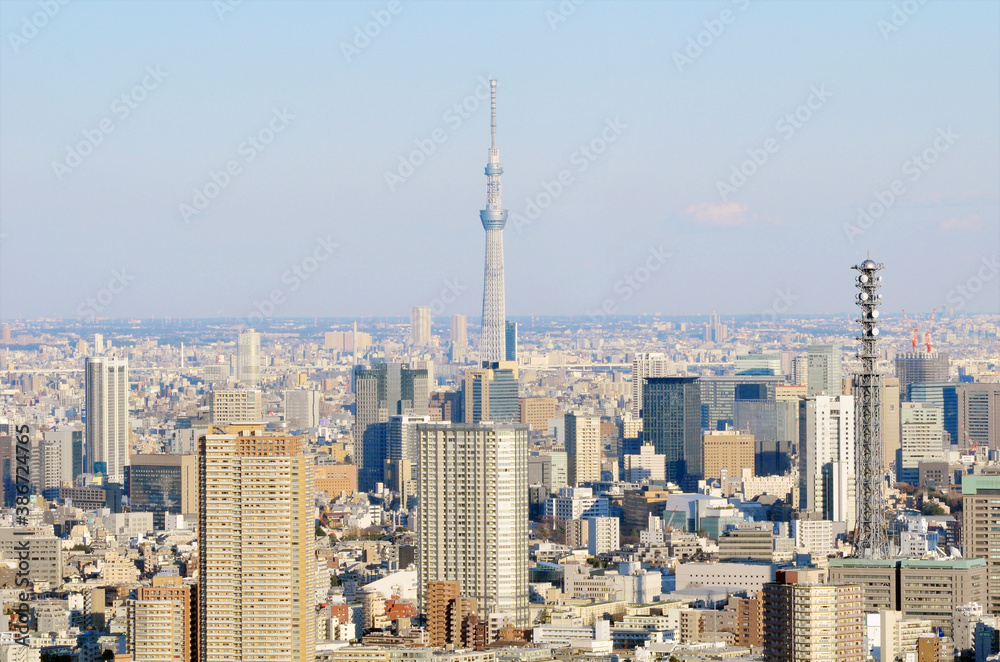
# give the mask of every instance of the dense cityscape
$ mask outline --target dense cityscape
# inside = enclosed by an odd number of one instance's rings
[[[577,290],[597,261],[571,238],[546,246],[552,264],[526,266],[504,240],[538,218],[630,125],[612,114],[563,169],[532,197],[504,195],[508,106],[497,78],[480,77],[474,94],[442,115],[453,131],[467,121],[485,152],[485,197],[473,234],[368,237],[362,270],[341,267],[329,295],[314,299],[311,317],[283,306],[342,247],[326,233],[241,315],[138,315],[161,304],[153,288],[130,301],[131,267],[121,267],[68,314],[44,279],[51,268],[69,282],[83,276],[48,258],[36,279],[12,273],[8,234],[0,233],[6,266],[0,326],[0,594],[7,626],[0,629],[0,662],[986,662],[1000,660],[1000,311],[997,248],[959,235],[978,259],[944,266],[898,250],[883,256],[873,225],[907,190],[895,179],[843,227],[852,258],[829,270],[820,231],[791,252],[817,252],[812,272],[828,289],[809,291],[792,268],[768,307],[731,309],[731,293],[771,292],[776,265],[755,254],[787,221],[768,217],[760,235],[739,246],[738,282],[716,270],[715,248],[608,233],[607,242],[638,246],[641,258],[573,316],[546,307],[532,315],[525,292],[546,290],[537,273],[572,253],[581,270],[563,276]],[[223,289],[265,267],[297,212],[290,210],[250,252],[185,234],[170,269],[183,299],[223,301]],[[210,205],[307,106],[293,112],[277,105],[264,128],[236,148],[246,162],[228,161],[177,207],[183,224],[202,221]],[[458,252],[483,257],[481,287],[446,278],[439,297],[399,308],[394,297],[438,266],[427,248],[439,241],[464,242]],[[729,201],[783,144],[769,137],[717,187],[724,204],[695,204],[681,212],[728,232],[759,216]],[[347,63],[376,59],[378,39],[421,10],[394,0],[378,6],[337,50]],[[682,75],[748,10],[750,0],[733,0],[669,60]],[[390,192],[438,187],[439,181],[411,176],[452,134],[436,129],[384,176]],[[44,25],[76,7],[42,0],[7,43],[16,55],[44,48]],[[155,66],[110,108],[122,121],[171,76]],[[835,95],[815,84],[803,104],[774,126],[788,140]],[[949,128],[901,170],[916,179],[960,138]],[[937,227],[991,233],[998,229],[995,199],[986,213],[949,217]],[[359,291],[387,272],[400,283],[364,298],[369,314],[341,305],[337,292]],[[565,0],[542,13],[553,33],[582,11],[615,11]],[[909,1],[875,27],[886,42],[923,8]],[[204,256],[233,270],[225,281],[184,281]],[[58,180],[87,177],[81,149],[52,164]],[[210,9],[231,25],[257,10],[234,0],[215,0]],[[923,292],[913,273],[939,268],[948,287]],[[674,264],[674,255],[695,252],[705,264],[692,272]],[[105,117],[95,140],[83,131],[92,152],[117,126]],[[991,193],[971,190],[948,199],[955,208]],[[4,228],[21,216],[4,192]],[[482,305],[479,315],[457,300],[466,289]],[[139,252],[131,263],[153,264],[160,256]],[[674,291],[699,299],[699,305],[680,304]],[[20,176],[4,167],[5,187]]]

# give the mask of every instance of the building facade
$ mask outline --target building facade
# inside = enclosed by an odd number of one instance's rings
[[[434,423],[418,427],[420,438],[418,535],[420,551],[418,586],[423,604],[429,581],[460,581],[464,595],[477,598],[481,621],[487,621],[490,613],[507,612],[513,614],[517,627],[528,626],[528,490],[527,479],[528,429],[526,425],[501,423],[479,424],[456,424]]]
[[[584,483],[601,481],[601,466],[602,450],[600,440],[600,416],[588,415],[577,412],[569,412],[564,416],[565,434],[565,445],[568,463],[568,485],[574,486]]]
[[[839,396],[833,397],[820,395],[800,401],[800,439],[799,462],[801,509],[822,514],[824,519],[847,523],[847,530],[852,530],[855,523],[856,502],[855,495],[855,430],[854,400],[852,396]]]
[[[260,349],[260,334],[254,329],[246,329],[239,334],[237,342],[237,367],[236,376],[239,384],[247,388],[257,388],[260,384],[261,372]]]
[[[199,650],[203,662],[261,659],[290,662],[315,660],[315,581],[314,458],[303,453],[301,437],[270,435],[260,423],[211,428],[199,441],[200,502],[198,536],[199,550]]]
[[[120,483],[124,480],[124,467],[128,464],[130,449],[129,436],[130,432],[128,402],[128,358],[90,357],[85,361],[85,382],[86,420],[85,425],[87,472],[93,473],[95,463],[104,463],[110,481]]]
[[[701,475],[701,393],[697,378],[691,377],[646,378],[643,393],[643,442],[652,444],[658,454],[665,456],[666,478],[686,489],[696,484]]]

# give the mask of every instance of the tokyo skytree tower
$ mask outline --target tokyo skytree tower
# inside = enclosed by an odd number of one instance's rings
[[[501,168],[496,141],[496,80],[491,80],[491,146],[488,153],[488,161],[485,171],[487,178],[487,205],[479,214],[486,233],[482,328],[480,359],[483,363],[503,361],[505,357],[505,302],[503,233],[508,213],[502,206]]]

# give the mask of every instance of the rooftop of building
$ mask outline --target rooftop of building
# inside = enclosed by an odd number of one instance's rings
[[[906,558],[884,559],[834,558],[829,560],[829,567],[833,568],[837,567],[854,568],[883,567],[918,568],[939,569],[967,569],[986,566],[986,560],[981,558],[969,559],[918,559]]]

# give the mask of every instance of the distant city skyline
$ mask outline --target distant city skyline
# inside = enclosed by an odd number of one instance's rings
[[[490,77],[499,80],[507,226],[505,261],[507,319],[543,314],[611,319],[615,315],[773,315],[850,314],[854,296],[849,268],[869,253],[884,265],[885,313],[1000,312],[1000,81],[999,4],[973,2],[925,3],[900,20],[892,2],[536,3],[212,3],[68,3],[37,27],[38,2],[0,3],[0,277],[0,318],[232,317],[258,327],[266,317],[397,317],[426,305],[437,320],[461,313],[478,322],[482,301],[482,231],[472,219],[482,207],[482,150],[488,146]],[[500,37],[483,49],[481,34]]]

